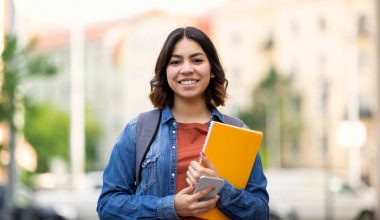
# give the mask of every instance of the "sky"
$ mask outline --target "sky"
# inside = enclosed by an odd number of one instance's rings
[[[84,25],[92,24],[120,18],[126,18],[149,10],[158,9],[165,11],[190,15],[197,15],[219,6],[227,2],[229,0],[31,0],[14,0],[16,11],[18,14],[29,18],[41,21],[47,21],[52,24],[67,26],[72,22],[77,22],[82,21],[83,26]],[[82,16],[74,16],[77,14]]]

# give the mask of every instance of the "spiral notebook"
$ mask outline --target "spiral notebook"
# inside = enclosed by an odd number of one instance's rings
[[[212,121],[210,125],[202,151],[216,168],[220,176],[239,189],[244,189],[247,183],[263,137],[263,133],[258,131],[248,129],[218,122]],[[230,219],[222,213],[217,207],[208,212],[197,217],[205,219]]]

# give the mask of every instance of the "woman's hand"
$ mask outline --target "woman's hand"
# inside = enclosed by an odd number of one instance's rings
[[[212,163],[211,163],[205,155],[202,155],[201,162],[207,167],[204,167],[199,163],[195,161],[192,161],[189,166],[186,174],[187,176],[186,181],[190,186],[194,186],[199,180],[200,177],[202,176],[219,177],[219,175],[216,170]]]
[[[194,191],[194,186],[188,186],[176,194],[174,198],[174,204],[176,212],[178,216],[193,216],[202,214],[207,212],[213,208],[215,207],[217,200],[218,202],[219,197],[218,195],[213,198],[206,201],[198,201],[200,198],[212,191],[212,188],[207,188],[194,194],[191,193]]]

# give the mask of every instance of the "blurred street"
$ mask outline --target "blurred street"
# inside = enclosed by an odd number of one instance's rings
[[[0,143],[0,220],[50,219],[87,220],[99,219],[96,212],[97,200],[102,188],[102,172],[108,161],[113,145],[128,121],[142,112],[153,108],[148,97],[156,59],[167,34],[176,27],[195,26],[205,32],[215,44],[227,76],[229,98],[220,112],[241,118],[250,128],[264,132],[264,140],[259,149],[268,181],[270,199],[271,219],[297,220],[352,220],[380,219],[380,86],[380,2],[375,0],[336,0],[328,1],[308,0],[219,0],[201,1],[175,0],[145,1],[121,0],[97,1],[83,0],[55,1],[0,0]]]

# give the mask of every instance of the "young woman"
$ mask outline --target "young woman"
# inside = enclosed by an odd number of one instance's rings
[[[100,219],[135,219],[140,218],[171,219],[186,218],[205,213],[216,206],[226,215],[233,219],[268,219],[269,215],[268,202],[269,198],[266,189],[267,181],[263,172],[260,155],[257,156],[247,185],[244,190],[237,189],[226,180],[220,193],[212,199],[205,201],[198,200],[213,189],[207,188],[193,195],[194,187],[201,175],[219,177],[218,172],[204,155],[202,159],[206,167],[201,166],[197,161],[208,130],[209,121],[213,120],[224,122],[224,116],[215,108],[225,104],[227,81],[215,48],[210,39],[201,31],[192,27],[177,29],[171,32],[167,38],[157,60],[154,77],[151,83],[152,89],[150,97],[154,107],[162,110],[162,114],[158,132],[147,154],[142,163],[141,182],[135,187],[136,131],[137,117],[129,122],[119,137],[113,149],[112,154],[103,176],[103,189],[99,199],[97,209]]]

